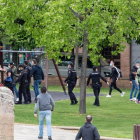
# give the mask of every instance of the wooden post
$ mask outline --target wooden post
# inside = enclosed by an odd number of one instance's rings
[[[64,91],[65,95],[67,95],[66,89],[63,83],[59,70],[54,59],[52,59],[53,62],[58,75],[61,85]]]
[[[133,140],[140,140],[140,125],[136,124],[134,124],[133,131]]]
[[[49,67],[49,61],[47,56],[46,59],[46,76],[45,85],[47,89],[48,87],[48,79]]]

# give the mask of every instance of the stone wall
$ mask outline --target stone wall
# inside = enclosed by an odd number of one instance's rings
[[[14,104],[13,93],[8,88],[4,87],[0,87],[0,140],[14,140]]]

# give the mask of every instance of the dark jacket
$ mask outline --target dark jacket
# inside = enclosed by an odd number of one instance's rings
[[[34,80],[44,80],[44,74],[42,68],[38,65],[34,65],[32,68],[32,74],[30,75],[33,75]]]
[[[26,66],[25,69],[27,72],[27,79],[29,83],[31,80],[32,72],[32,68],[30,66]]]
[[[117,78],[120,78],[120,74],[117,68],[118,67],[112,67],[111,72],[110,79],[114,80],[113,81],[117,80]]]
[[[133,72],[137,72],[138,68],[136,66],[132,66],[134,67],[132,68],[129,76],[130,80],[130,81],[135,80],[136,75],[133,74]],[[138,76],[139,76],[139,75],[138,74]]]
[[[82,138],[82,140],[100,140],[100,136],[98,132],[97,128],[90,123],[86,122],[84,126],[80,128],[80,129],[75,139],[76,140],[78,140]]]
[[[19,77],[18,78],[15,82],[16,83],[20,82],[18,83],[22,84],[27,84],[28,83],[27,76],[27,71],[26,70],[22,70],[20,73]]]
[[[65,80],[64,82],[71,83],[69,82],[74,82],[76,85],[77,79],[77,75],[76,71],[72,68],[71,67],[68,71],[68,76]]]
[[[107,82],[107,81],[98,71],[94,71],[91,73],[90,74],[87,81],[87,87],[89,84],[91,78],[92,80],[92,84],[95,83],[99,82],[98,83],[100,82],[100,77],[106,84]]]

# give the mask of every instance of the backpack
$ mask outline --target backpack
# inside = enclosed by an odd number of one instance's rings
[[[27,78],[31,78],[32,74],[32,69],[29,65],[27,69],[29,70],[27,76]]]

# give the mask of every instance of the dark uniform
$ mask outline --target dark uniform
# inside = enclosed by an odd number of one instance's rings
[[[100,78],[105,82],[107,83],[107,81],[98,71],[94,71],[91,73],[90,74],[87,81],[87,87],[89,84],[91,78],[92,80],[92,86],[95,97],[95,101],[94,105],[99,106],[100,106],[99,101],[99,95],[101,86],[100,79]]]
[[[77,104],[78,102],[73,92],[72,92],[76,84],[77,80],[77,75],[76,71],[72,68],[71,67],[68,71],[68,77],[64,80],[66,81],[63,81],[68,83],[68,92],[70,97],[71,103],[72,104]]]
[[[111,78],[112,80],[110,87],[109,95],[111,95],[112,89],[113,86],[114,88],[115,89],[121,93],[123,92],[118,88],[116,84],[117,78],[121,77],[120,76],[120,74],[117,68],[116,67],[112,67],[111,72],[110,80]]]
[[[27,79],[28,81],[26,89],[27,98],[28,102],[32,103],[31,102],[31,95],[30,90],[31,76],[32,68],[30,66],[26,66],[25,69],[27,72]]]
[[[15,83],[15,84],[19,82],[20,86],[19,87],[19,102],[17,103],[21,104],[22,102],[22,95],[23,93],[25,103],[28,103],[28,101],[26,93],[26,89],[28,81],[27,80],[27,71],[23,69],[20,73],[19,77],[18,78]]]

